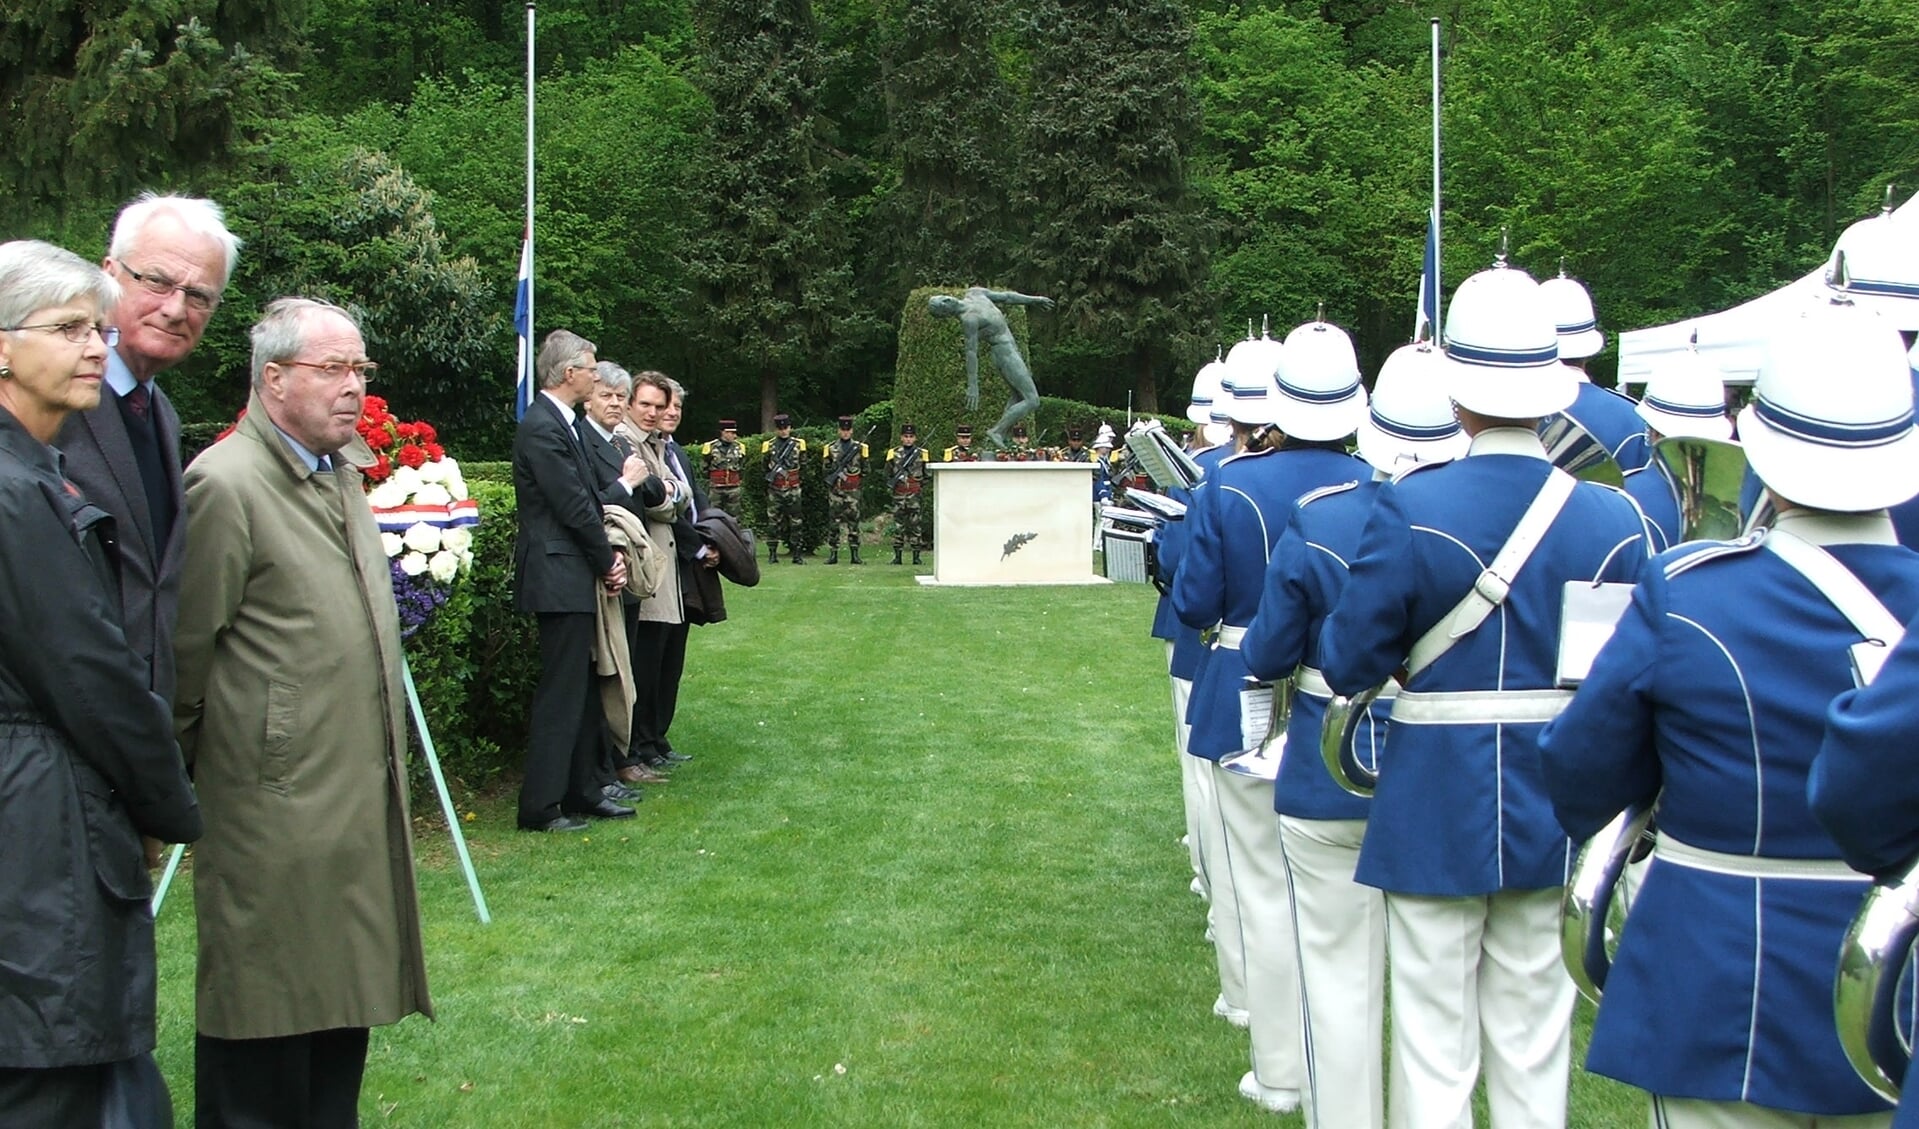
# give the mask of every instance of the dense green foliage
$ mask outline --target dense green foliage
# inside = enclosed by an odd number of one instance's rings
[[[539,6],[538,327],[573,327],[627,366],[665,369],[693,387],[687,431],[706,435],[721,415],[759,423],[775,406],[815,420],[891,394],[903,296],[916,286],[973,282],[1053,295],[1061,309],[1032,323],[1029,358],[1043,392],[1113,407],[1180,404],[1195,368],[1262,314],[1282,333],[1317,310],[1352,330],[1368,369],[1409,335],[1429,184],[1429,16],[1445,19],[1445,273],[1451,284],[1488,263],[1506,227],[1515,263],[1541,276],[1565,267],[1589,282],[1610,331],[1722,308],[1805,272],[1895,183],[1919,182],[1919,28],[1901,0],[1605,0],[1572,8],[1545,0],[1130,1],[1091,8],[1057,0],[931,5],[898,0],[559,0]],[[521,9],[488,2],[33,0],[0,30],[0,236],[40,235],[97,255],[116,206],[141,186],[203,192],[227,204],[248,244],[234,290],[197,357],[167,382],[198,421],[230,419],[244,384],[244,331],[253,309],[286,289],[328,293],[362,306],[395,410],[434,419],[464,453],[504,454],[514,345],[507,319],[523,221],[525,23]]]

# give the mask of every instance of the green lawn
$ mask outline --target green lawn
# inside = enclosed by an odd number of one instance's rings
[[[694,631],[674,743],[697,757],[642,803],[639,818],[570,837],[515,833],[511,793],[461,801],[477,817],[465,826],[495,920],[480,926],[438,819],[418,824],[429,971],[440,1017],[375,1030],[362,1105],[364,1123],[416,1126],[1296,1126],[1301,1120],[1259,1114],[1234,1091],[1246,1059],[1245,1035],[1209,1014],[1217,986],[1187,868],[1162,647],[1147,636],[1153,593],[1141,586],[1039,589],[921,589],[906,567],[823,565],[773,566],[757,590],[728,589],[730,621]],[[190,1124],[193,931],[186,871],[161,919],[161,1058],[184,1124]],[[1608,1082],[1578,1076],[1574,1084],[1575,1126],[1643,1125],[1643,1099]]]

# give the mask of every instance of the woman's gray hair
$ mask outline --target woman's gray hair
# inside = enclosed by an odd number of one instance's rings
[[[118,213],[109,242],[109,256],[120,263],[136,251],[140,236],[149,222],[162,215],[171,215],[191,233],[213,240],[220,248],[224,257],[224,269],[219,288],[224,290],[236,266],[242,241],[226,227],[222,208],[212,200],[175,195],[161,195],[145,191]]]
[[[607,361],[599,361],[596,366],[596,381],[618,391],[623,400],[631,393],[632,378],[628,370],[613,362]]]
[[[295,357],[304,347],[308,321],[316,313],[325,311],[339,315],[359,329],[359,319],[349,310],[322,300],[298,297],[282,297],[269,303],[260,319],[249,332],[252,345],[251,370],[253,387],[258,390],[262,385],[264,367],[270,363],[282,363]]]
[[[548,334],[538,352],[536,367],[539,387],[543,389],[555,388],[564,383],[566,369],[579,366],[588,355],[597,352],[597,345],[570,331],[561,329]]]
[[[114,279],[97,266],[56,245],[38,240],[17,240],[0,244],[0,327],[14,327],[25,323],[36,311],[84,299],[94,302],[100,316],[110,315],[119,301],[120,287]]]

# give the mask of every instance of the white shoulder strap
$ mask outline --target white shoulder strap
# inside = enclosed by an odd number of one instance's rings
[[[1904,636],[1904,626],[1863,583],[1835,557],[1818,546],[1792,533],[1775,528],[1767,532],[1764,545],[1809,581],[1852,625],[1866,639],[1866,645],[1853,647],[1853,656],[1860,683],[1869,685],[1885,658]]]
[[[1543,539],[1577,485],[1577,479],[1554,467],[1499,552],[1460,601],[1415,643],[1407,662],[1408,681],[1443,656],[1461,639],[1476,630],[1509,595],[1511,584]]]

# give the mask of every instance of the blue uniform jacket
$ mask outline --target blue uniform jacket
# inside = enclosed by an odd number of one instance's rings
[[[1189,538],[1191,528],[1189,507],[1188,519],[1168,524],[1159,543],[1158,558],[1161,577],[1167,588],[1158,601],[1153,637],[1173,639],[1174,649],[1171,661],[1171,677],[1193,681],[1206,653],[1198,630],[1183,626],[1173,608],[1171,594],[1172,584]],[[1210,479],[1219,463],[1234,453],[1231,443],[1207,449],[1194,458]],[[1206,477],[1190,492],[1173,487],[1168,494],[1192,506],[1195,498],[1206,486]]]
[[[1581,380],[1574,404],[1564,412],[1611,452],[1622,471],[1629,472],[1647,465],[1652,453],[1645,440],[1646,421],[1636,413],[1634,400],[1619,392]]]
[[[1371,471],[1348,454],[1322,447],[1251,452],[1223,460],[1200,491],[1187,518],[1190,537],[1173,584],[1173,605],[1183,624],[1195,629],[1220,625],[1248,627],[1259,607],[1270,554],[1299,496],[1321,487],[1348,481]],[[1215,647],[1200,668],[1189,703],[1187,721],[1193,726],[1188,752],[1215,761],[1247,746],[1241,732],[1239,695],[1247,669],[1239,650]]]
[[[1846,861],[1855,869],[1882,878],[1900,874],[1919,853],[1919,772],[1912,771],[1919,752],[1919,619],[1907,624],[1905,636],[1869,689],[1841,692],[1828,711],[1825,736],[1812,766],[1808,792],[1813,814],[1836,842]],[[1919,1058],[1905,1075],[1902,1092],[1915,1097],[1902,1103],[1894,1122],[1895,1129],[1919,1129]]]
[[[1250,674],[1265,680],[1289,676],[1298,666],[1318,667],[1320,659],[1319,637],[1325,620],[1338,600],[1380,484],[1368,479],[1343,488],[1331,487],[1302,499],[1274,550],[1259,610],[1243,641],[1242,654]],[[1347,792],[1334,782],[1317,751],[1328,698],[1296,691],[1275,790],[1275,810],[1278,814],[1313,820],[1353,820],[1367,818],[1370,802]],[[1390,705],[1377,708],[1382,726]],[[1369,476],[1371,467],[1355,468]]]
[[[1575,701],[1543,734],[1542,751],[1554,807],[1569,834],[1588,837],[1622,807],[1657,796],[1661,838],[1724,854],[1771,859],[1839,859],[1839,849],[1815,821],[1806,798],[1809,773],[1833,699],[1853,684],[1848,646],[1860,638],[1841,613],[1796,571],[1755,539],[1691,544],[1657,557]],[[1757,877],[1702,869],[1655,856],[1632,906],[1593,1032],[1586,1068],[1654,1093],[1834,1115],[1885,1111],[1846,1062],[1835,1032],[1832,1008],[1834,963],[1844,931],[1867,888],[1863,879]],[[1919,610],[1919,555],[1891,544],[1840,543],[1827,548],[1903,621]],[[1847,516],[1852,541],[1871,522],[1889,543],[1888,522]],[[1831,536],[1787,516],[1779,524],[1818,542]]]
[[[1645,467],[1626,473],[1622,487],[1639,507],[1647,522],[1654,552],[1662,552],[1682,542],[1680,499],[1678,487],[1664,463],[1654,458]]]
[[[1392,893],[1473,897],[1504,889],[1548,889],[1565,881],[1569,845],[1553,816],[1538,769],[1537,723],[1409,724],[1392,722],[1355,879]],[[1403,665],[1415,642],[1458,603],[1505,542],[1551,470],[1536,436],[1515,427],[1482,432],[1467,458],[1406,473],[1382,488],[1367,521],[1348,584],[1320,636],[1322,670],[1334,691],[1348,696],[1381,684]],[[1509,597],[1481,626],[1411,681],[1408,690],[1422,692],[1551,689],[1555,681],[1563,583],[1575,580],[1635,581],[1646,558],[1641,518],[1629,499],[1606,487],[1580,483],[1514,583]]]

